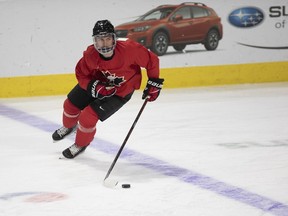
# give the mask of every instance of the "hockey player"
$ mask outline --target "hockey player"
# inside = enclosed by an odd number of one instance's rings
[[[131,40],[117,40],[115,35],[114,26],[107,20],[98,20],[93,29],[93,45],[88,46],[87,50],[83,52],[83,56],[76,65],[75,72],[78,83],[70,92],[64,102],[63,109],[64,107],[62,120],[63,126],[54,132],[52,136],[53,140],[57,141],[62,139],[76,128],[76,136],[74,144],[62,152],[64,157],[72,159],[85,150],[94,138],[96,131],[97,120],[104,121],[121,108],[126,103],[129,101],[135,89],[139,89],[141,82],[141,68],[145,68],[147,72],[148,80],[146,87],[143,92],[142,99],[148,98],[148,102],[156,100],[160,93],[164,80],[159,77],[159,60],[157,56],[141,45]]]

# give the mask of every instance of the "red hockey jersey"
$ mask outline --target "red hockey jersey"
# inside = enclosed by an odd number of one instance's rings
[[[124,97],[135,90],[140,88],[142,75],[141,74],[141,68],[145,68],[147,72],[147,76],[150,78],[159,78],[159,57],[145,48],[141,45],[129,39],[125,41],[118,40],[116,44],[113,57],[110,59],[103,59],[96,50],[93,45],[88,46],[87,50],[83,52],[83,56],[76,65],[76,76],[80,87],[86,90],[88,85],[91,80],[100,80],[116,87],[117,89],[116,95]]]

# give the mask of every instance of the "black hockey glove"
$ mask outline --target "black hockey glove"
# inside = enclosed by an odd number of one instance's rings
[[[98,80],[92,80],[88,85],[87,90],[90,94],[92,97],[100,99],[100,100],[106,97],[110,97],[114,95],[115,94],[117,90],[114,86],[110,86],[105,84]]]
[[[156,100],[159,95],[163,85],[164,79],[158,78],[149,78],[147,82],[147,84],[143,92],[142,99],[146,99],[148,96],[148,101],[152,101]]]

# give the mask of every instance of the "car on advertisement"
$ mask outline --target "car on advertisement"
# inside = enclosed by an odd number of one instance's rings
[[[177,51],[183,51],[188,44],[203,44],[206,50],[215,50],[223,36],[223,29],[221,19],[213,9],[202,3],[192,2],[187,2],[176,5],[161,5],[149,11],[132,22],[121,24],[115,27],[115,32],[118,38],[129,38],[143,45],[151,50],[160,57],[167,52],[168,46],[172,46]]]

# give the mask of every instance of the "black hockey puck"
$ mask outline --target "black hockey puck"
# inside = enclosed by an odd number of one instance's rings
[[[131,187],[130,184],[122,184],[122,188],[130,188]]]

